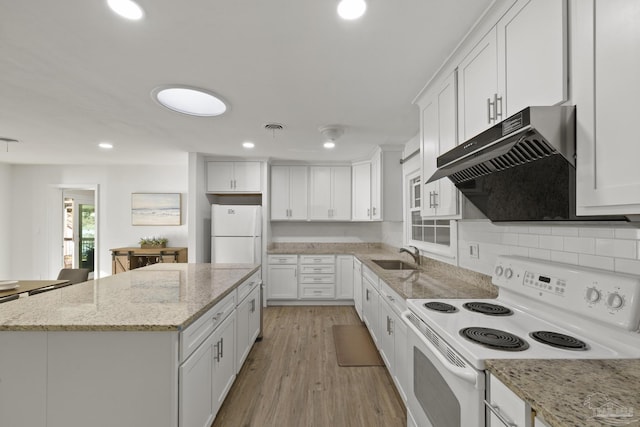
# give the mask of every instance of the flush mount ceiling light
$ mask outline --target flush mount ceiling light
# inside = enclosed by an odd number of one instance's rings
[[[108,142],[102,142],[98,144],[98,146],[99,148],[108,150],[113,148],[113,144],[112,144]]]
[[[255,145],[254,143],[249,141],[246,141],[242,143],[242,146],[247,149],[251,149],[255,147]]]
[[[108,5],[114,12],[123,17],[127,19],[134,20],[140,20],[144,15],[144,11],[138,4],[131,0],[107,0]]]
[[[354,20],[359,18],[365,13],[367,6],[365,0],[343,0],[338,4],[337,11],[340,17],[346,20]]]
[[[205,117],[216,116],[223,114],[227,109],[227,105],[221,100],[219,96],[209,91],[194,87],[173,85],[157,88],[152,91],[153,97],[163,106],[177,112],[189,115]]]
[[[324,148],[331,149],[335,147],[335,143],[334,141],[338,139],[344,133],[344,129],[342,127],[335,125],[320,127],[319,130],[325,138]]]
[[[323,144],[324,148],[328,149],[332,149],[335,148],[335,143],[331,141],[328,141]]]

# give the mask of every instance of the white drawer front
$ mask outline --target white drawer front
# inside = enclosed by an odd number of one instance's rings
[[[302,274],[335,274],[335,265],[301,265],[300,270]]]
[[[335,264],[335,255],[300,255],[300,264]]]
[[[300,283],[307,284],[315,283],[324,284],[335,284],[335,275],[300,275]]]
[[[268,264],[297,264],[298,259],[298,255],[269,255],[268,258]]]
[[[383,280],[379,280],[380,288],[380,294],[383,299],[387,301],[396,313],[396,314],[401,315],[407,308],[406,302],[404,298],[403,298],[385,282]]]
[[[317,298],[321,299],[334,298],[335,296],[335,290],[334,286],[330,285],[301,285],[300,292],[301,298],[305,298],[310,299]]]
[[[188,327],[180,333],[180,362],[185,361],[194,350],[213,332],[220,322],[225,318],[235,309],[236,299],[236,291],[229,294]]]
[[[245,297],[249,295],[254,288],[260,283],[260,271],[254,273],[251,277],[238,286],[237,291],[237,300],[238,304],[243,301]]]

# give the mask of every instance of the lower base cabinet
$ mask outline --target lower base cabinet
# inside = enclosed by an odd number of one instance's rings
[[[236,366],[237,372],[239,372],[260,332],[260,310],[262,309],[260,299],[260,287],[256,286],[245,299],[238,304],[237,311],[236,353],[237,359]]]

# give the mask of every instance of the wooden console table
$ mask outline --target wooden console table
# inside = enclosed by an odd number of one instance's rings
[[[112,274],[124,272],[156,263],[187,263],[187,247],[147,248],[143,249],[138,247],[125,247],[121,248],[109,249],[112,253]]]

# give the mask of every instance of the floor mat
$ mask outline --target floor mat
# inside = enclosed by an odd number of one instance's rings
[[[339,366],[384,366],[383,362],[373,342],[365,325],[333,325],[333,334],[337,358]]]

